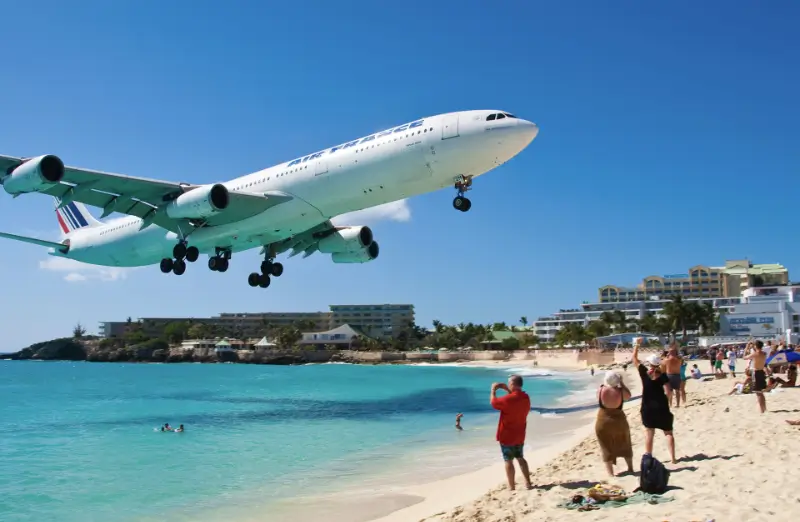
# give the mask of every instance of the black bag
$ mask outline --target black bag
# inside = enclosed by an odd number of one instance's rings
[[[648,454],[644,454],[641,461],[640,490],[646,493],[655,494],[662,494],[666,492],[670,473],[660,461]]]

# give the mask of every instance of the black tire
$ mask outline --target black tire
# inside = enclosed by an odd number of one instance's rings
[[[224,258],[220,258],[218,263],[219,265],[217,269],[218,272],[226,272],[229,266],[229,262],[228,260]]]
[[[186,245],[182,243],[177,243],[173,248],[173,258],[183,260],[186,256],[187,250]]]
[[[270,272],[272,276],[279,277],[281,276],[284,270],[283,264],[279,263],[273,263]]]
[[[248,276],[248,283],[250,287],[255,287],[259,286],[259,285],[261,274],[254,272]]]
[[[166,274],[171,272],[173,268],[173,260],[170,258],[165,258],[161,260],[160,264],[160,268],[161,272]]]
[[[262,273],[259,277],[259,281],[258,286],[262,288],[268,288],[271,282],[269,275],[263,274]]]
[[[186,249],[186,253],[185,257],[186,261],[193,263],[199,258],[199,251],[197,247],[191,246]]]
[[[467,198],[463,198],[465,203],[461,210],[464,212],[466,212],[470,210],[471,206],[471,201]]]
[[[272,273],[272,269],[273,263],[270,261],[266,260],[261,263],[261,273],[264,274],[270,274]]]
[[[186,268],[186,263],[182,259],[178,259],[173,262],[173,272],[174,274],[179,276],[183,274],[185,272]]]
[[[212,271],[217,271],[219,266],[219,262],[220,258],[213,256],[209,258],[208,264],[208,268]]]
[[[457,196],[453,201],[453,207],[457,210],[464,211],[463,209],[466,204],[467,199],[461,196]]]

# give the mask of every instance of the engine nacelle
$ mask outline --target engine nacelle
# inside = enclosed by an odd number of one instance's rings
[[[318,248],[320,252],[328,254],[358,252],[370,246],[373,242],[373,234],[371,230],[368,226],[355,226],[353,227],[342,227],[338,229],[332,234],[322,239],[318,243]]]
[[[371,261],[377,258],[379,254],[379,247],[378,243],[373,241],[370,245],[355,252],[349,252],[333,253],[331,257],[334,263],[363,263]]]
[[[166,215],[173,219],[202,219],[210,216],[227,208],[230,200],[228,189],[224,185],[218,184],[202,186],[191,190],[182,194],[177,198],[169,203],[166,208]]]
[[[2,183],[7,193],[15,195],[40,191],[53,184],[60,182],[64,178],[65,168],[61,159],[54,155],[43,155],[26,161],[12,170],[10,174],[3,177]]]

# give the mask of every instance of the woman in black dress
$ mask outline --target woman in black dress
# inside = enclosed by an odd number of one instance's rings
[[[642,383],[641,417],[645,430],[645,453],[652,454],[654,434],[656,429],[663,431],[666,436],[672,463],[676,463],[675,452],[675,445],[673,431],[673,415],[669,408],[668,398],[670,391],[669,379],[660,366],[661,360],[656,354],[650,355],[644,365],[639,361],[638,354],[641,338],[637,338],[634,343],[632,362],[637,367]]]

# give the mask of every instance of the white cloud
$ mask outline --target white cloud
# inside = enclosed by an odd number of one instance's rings
[[[355,225],[364,225],[387,220],[401,222],[408,222],[411,218],[411,211],[406,199],[401,200],[341,215],[336,217],[331,220],[335,225],[342,225],[346,224]]]
[[[39,263],[39,267],[44,270],[59,272],[66,272],[64,280],[70,282],[80,282],[89,280],[110,281],[114,281],[125,279],[130,271],[136,268],[130,268],[108,267],[86,264],[70,259],[58,257],[52,257]]]

